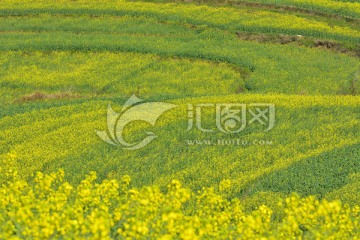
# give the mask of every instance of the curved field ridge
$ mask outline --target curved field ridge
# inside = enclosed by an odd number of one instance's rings
[[[204,3],[215,6],[230,6],[243,7],[245,6],[263,9],[275,10],[304,13],[310,15],[324,16],[329,17],[344,18],[350,21],[360,21],[360,3],[356,0],[320,0],[316,1],[310,0],[226,0],[182,0],[178,1],[174,0],[148,0],[144,2],[172,2],[193,3],[204,4]]]
[[[281,6],[293,6],[308,10],[328,13],[345,17],[350,17],[360,19],[360,3],[356,1],[328,0],[319,0],[315,1],[311,0],[278,0],[274,1],[256,0],[242,0],[241,2],[252,2],[278,5]]]
[[[114,0],[96,1],[6,1],[0,2],[0,239],[20,238],[39,239],[192,239],[265,238],[340,239],[357,238],[359,231],[360,117],[360,62],[356,54],[360,46],[360,25],[352,19],[358,17],[358,3],[354,1],[266,1],[266,4],[306,9],[345,17],[338,18],[264,6],[260,0],[234,6],[213,4],[131,2]],[[133,121],[124,128],[122,138],[129,143],[138,143],[147,136],[155,137],[148,145],[135,151],[108,144],[99,138],[98,131],[119,137],[120,119],[125,121],[124,105],[133,94],[147,103],[159,102],[170,104],[173,108],[162,114],[153,125],[144,121]],[[226,104],[242,104],[250,107],[241,118],[247,125],[238,134],[221,131],[233,127],[237,116],[238,110],[215,107]],[[274,126],[267,132],[269,116],[261,115],[261,109],[249,109],[264,103],[275,107]],[[201,112],[201,127],[213,131],[201,131],[199,125],[188,126],[194,116],[199,114],[199,106],[204,107]],[[148,113],[134,111],[144,120]],[[119,116],[108,110],[110,106]],[[142,105],[136,101],[134,108]],[[111,114],[117,117],[111,121]]]
[[[137,152],[125,152],[118,148],[106,145],[98,138],[93,130],[106,128],[105,122],[107,101],[89,101],[82,103],[76,103],[29,112],[16,114],[1,119],[0,123],[2,144],[8,148],[1,149],[3,154],[12,151],[20,154],[19,165],[21,175],[30,176],[33,169],[54,170],[59,167],[64,168],[69,174],[68,178],[76,180],[91,170],[101,169],[102,174],[122,175],[124,171],[132,175],[136,184],[141,185],[155,182],[162,186],[171,178],[177,177],[195,188],[205,185],[210,185],[216,179],[221,179],[223,175],[233,178],[237,182],[236,187],[241,189],[248,182],[262,175],[277,169],[283,169],[302,159],[313,157],[333,149],[359,143],[359,136],[357,130],[359,126],[358,112],[359,97],[308,97],[277,95],[265,96],[251,95],[188,99],[171,101],[178,106],[177,111],[170,111],[154,129],[161,138],[155,142],[153,147],[142,149]],[[189,139],[232,139],[226,134],[205,135],[197,130],[186,133],[186,105],[207,102],[239,102],[244,103],[269,102],[277,105],[277,127],[267,134],[256,131],[243,133],[235,137],[251,141],[258,139],[270,140],[274,143],[270,146],[209,146],[205,144],[198,146],[187,146]],[[146,125],[130,130],[141,137],[147,128]],[[169,146],[166,151],[159,152],[163,145]],[[211,114],[203,120],[211,122]],[[201,169],[202,175],[194,175]],[[149,179],[148,171],[154,173]],[[246,175],[238,174],[246,171]],[[217,171],[212,171],[215,166]],[[237,193],[239,189],[232,192]],[[116,103],[111,104],[116,107]]]
[[[268,33],[275,32],[281,33],[285,31],[292,34],[313,35],[319,37],[329,37],[345,39],[351,41],[356,41],[355,39],[360,37],[359,31],[346,27],[331,26],[327,23],[295,16],[290,14],[281,14],[264,10],[245,10],[222,7],[218,8],[205,6],[187,5],[180,5],[169,3],[163,4],[118,2],[114,4],[107,2],[97,7],[89,3],[80,4],[75,2],[66,8],[61,4],[35,4],[30,3],[22,5],[10,6],[6,4],[0,5],[0,15],[7,16],[37,15],[42,13],[61,14],[77,14],[104,15],[113,15],[120,16],[124,15],[137,16],[144,16],[156,18],[157,20],[183,22],[196,25],[206,25],[223,29],[252,31],[259,32],[263,31]]]

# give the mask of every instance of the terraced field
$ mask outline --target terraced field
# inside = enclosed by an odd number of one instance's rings
[[[360,233],[360,200],[359,196],[360,152],[360,7],[357,1],[262,1],[206,2],[198,3],[162,2],[92,1],[6,1],[0,1],[0,147],[0,239],[18,238],[33,239],[83,238],[94,239],[152,239],[241,238],[250,239],[262,237],[275,239],[300,238],[356,238]],[[269,132],[260,124],[251,124],[239,133],[203,132],[195,128],[188,131],[189,107],[210,103],[273,104],[276,109],[275,126]],[[134,152],[103,142],[95,132],[108,129],[108,104],[119,114],[124,104],[133,94],[147,102],[163,102],[177,106],[161,115],[155,126],[144,123],[129,124],[124,133],[128,142],[139,142],[151,131],[158,136],[148,145]],[[215,129],[213,110],[203,111],[202,121],[206,127]],[[243,144],[230,144],[238,140]]]

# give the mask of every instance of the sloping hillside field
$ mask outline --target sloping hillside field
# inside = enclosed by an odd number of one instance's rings
[[[0,7],[0,239],[351,239],[360,239],[360,4],[354,0],[214,1],[158,1],[82,0],[40,1],[2,0]]]

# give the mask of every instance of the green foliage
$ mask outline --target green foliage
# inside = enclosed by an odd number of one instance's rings
[[[359,234],[359,149],[360,133],[358,81],[359,58],[307,45],[265,43],[242,40],[237,37],[236,32],[258,33],[266,35],[287,34],[294,38],[317,39],[326,42],[336,41],[354,48],[359,44],[360,32],[355,20],[348,24],[344,21],[286,11],[282,12],[252,7],[214,7],[190,4],[131,2],[105,0],[100,4],[96,1],[20,1],[6,0],[0,2],[0,159],[10,159],[0,165],[0,238],[136,238],[190,239],[231,237],[236,238],[351,238]],[[260,124],[253,124],[239,134],[204,133],[194,129],[187,131],[187,105],[200,103],[273,103],[276,107],[276,125],[266,133]],[[106,111],[109,102],[118,113],[125,101],[134,93],[145,101],[161,101],[176,104],[176,108],[162,115],[154,128],[144,123],[127,126],[125,137],[129,140],[142,139],[147,131],[155,132],[158,138],[139,151],[127,151],[105,143],[96,135],[95,130],[107,130]],[[298,0],[277,2],[342,15],[356,18],[357,4],[348,2]],[[245,140],[250,144],[238,145],[212,145],[218,140]],[[214,127],[214,113],[209,111],[203,114],[203,124]],[[269,144],[259,144],[260,139]]]
[[[284,238],[297,238],[312,239],[317,237],[330,238],[350,238],[358,236],[360,230],[359,221],[360,208],[357,206],[352,208],[337,201],[319,201],[312,197],[301,199],[296,194],[281,201],[279,207],[282,217],[274,218],[275,214],[273,210],[264,205],[260,205],[256,210],[248,213],[244,212],[241,202],[237,199],[229,200],[225,199],[221,194],[232,185],[224,180],[217,188],[205,188],[195,193],[183,187],[179,181],[174,180],[169,183],[166,191],[161,191],[156,187],[145,186],[140,189],[130,188],[130,177],[125,175],[118,181],[109,179],[96,184],[96,173],[92,172],[76,186],[64,181],[64,173],[61,169],[56,173],[48,175],[36,172],[32,185],[19,178],[12,167],[1,167],[0,176],[5,175],[9,178],[1,183],[0,190],[0,238],[33,239],[121,239],[125,238],[132,239],[201,239],[205,238],[226,239],[230,237],[251,239],[264,237],[273,239]],[[9,160],[2,161],[2,165],[8,166]]]
[[[264,191],[281,192],[287,194],[292,193],[296,188],[296,192],[304,196],[311,195],[318,195],[318,197],[323,197],[328,193],[345,186],[350,183],[349,178],[351,175],[360,171],[360,165],[358,158],[360,155],[360,149],[358,143],[349,147],[345,147],[322,153],[318,156],[302,160],[295,163],[289,167],[278,171],[272,172],[254,181],[251,188],[253,192]]]

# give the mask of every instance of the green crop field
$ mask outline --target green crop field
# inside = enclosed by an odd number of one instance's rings
[[[360,239],[360,3],[355,0],[283,0],[181,1],[63,0],[57,1],[35,0],[0,0],[0,239],[276,239]]]

